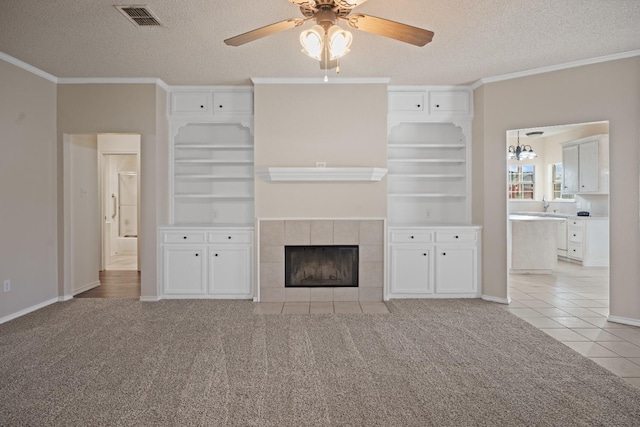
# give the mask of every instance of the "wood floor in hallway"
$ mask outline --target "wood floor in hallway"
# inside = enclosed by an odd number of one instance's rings
[[[130,298],[139,299],[141,294],[140,279],[140,272],[136,271],[126,271],[108,270],[99,272],[99,278],[101,285],[88,291],[82,293],[75,296],[77,298]]]

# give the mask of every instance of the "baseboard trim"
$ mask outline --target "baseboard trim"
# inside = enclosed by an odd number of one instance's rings
[[[144,302],[157,302],[161,300],[161,297],[159,296],[141,296],[139,299],[139,301]]]
[[[510,298],[501,298],[488,295],[483,295],[482,294],[481,299],[492,302],[503,304],[510,304],[511,300]]]
[[[640,320],[636,319],[628,318],[619,316],[609,315],[608,317],[607,315],[607,320],[611,322],[623,324],[638,327],[640,327]]]
[[[101,284],[99,280],[98,281],[85,285],[78,289],[73,291],[72,294],[74,296],[99,286]]]
[[[58,301],[61,302],[69,301],[69,300],[73,299],[74,296],[72,295],[63,295],[58,297]]]
[[[0,324],[2,324],[9,321],[25,315],[50,305],[59,301],[58,297],[56,297],[43,302],[24,309],[12,314],[0,318]]]

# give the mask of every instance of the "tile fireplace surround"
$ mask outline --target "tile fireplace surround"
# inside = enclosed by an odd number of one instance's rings
[[[259,301],[264,302],[354,301],[383,301],[384,265],[384,219],[334,220],[327,220],[259,220],[259,270],[260,286]],[[285,288],[285,245],[359,245],[359,287],[343,287]]]

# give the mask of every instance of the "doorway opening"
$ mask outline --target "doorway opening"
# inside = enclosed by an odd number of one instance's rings
[[[140,225],[140,134],[73,134],[63,136],[64,189],[64,293],[66,299],[90,291],[94,297],[128,297],[139,298],[140,292],[139,259],[140,255],[138,233]],[[126,285],[128,292],[104,292],[114,286],[121,288]]]
[[[509,146],[525,145],[537,155],[519,159],[508,159],[505,177],[507,196],[507,241],[508,255],[507,294],[512,303],[510,309],[536,322],[560,326],[571,320],[576,325],[583,325],[591,319],[596,322],[608,315],[609,301],[609,141],[609,122],[602,122],[511,130],[507,132],[506,156]]]

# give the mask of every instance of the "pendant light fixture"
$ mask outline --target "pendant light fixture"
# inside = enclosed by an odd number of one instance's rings
[[[521,160],[537,158],[537,154],[535,153],[530,145],[520,145],[519,136],[519,130],[517,136],[517,146],[510,145],[508,148],[508,159],[515,159],[519,161]]]

